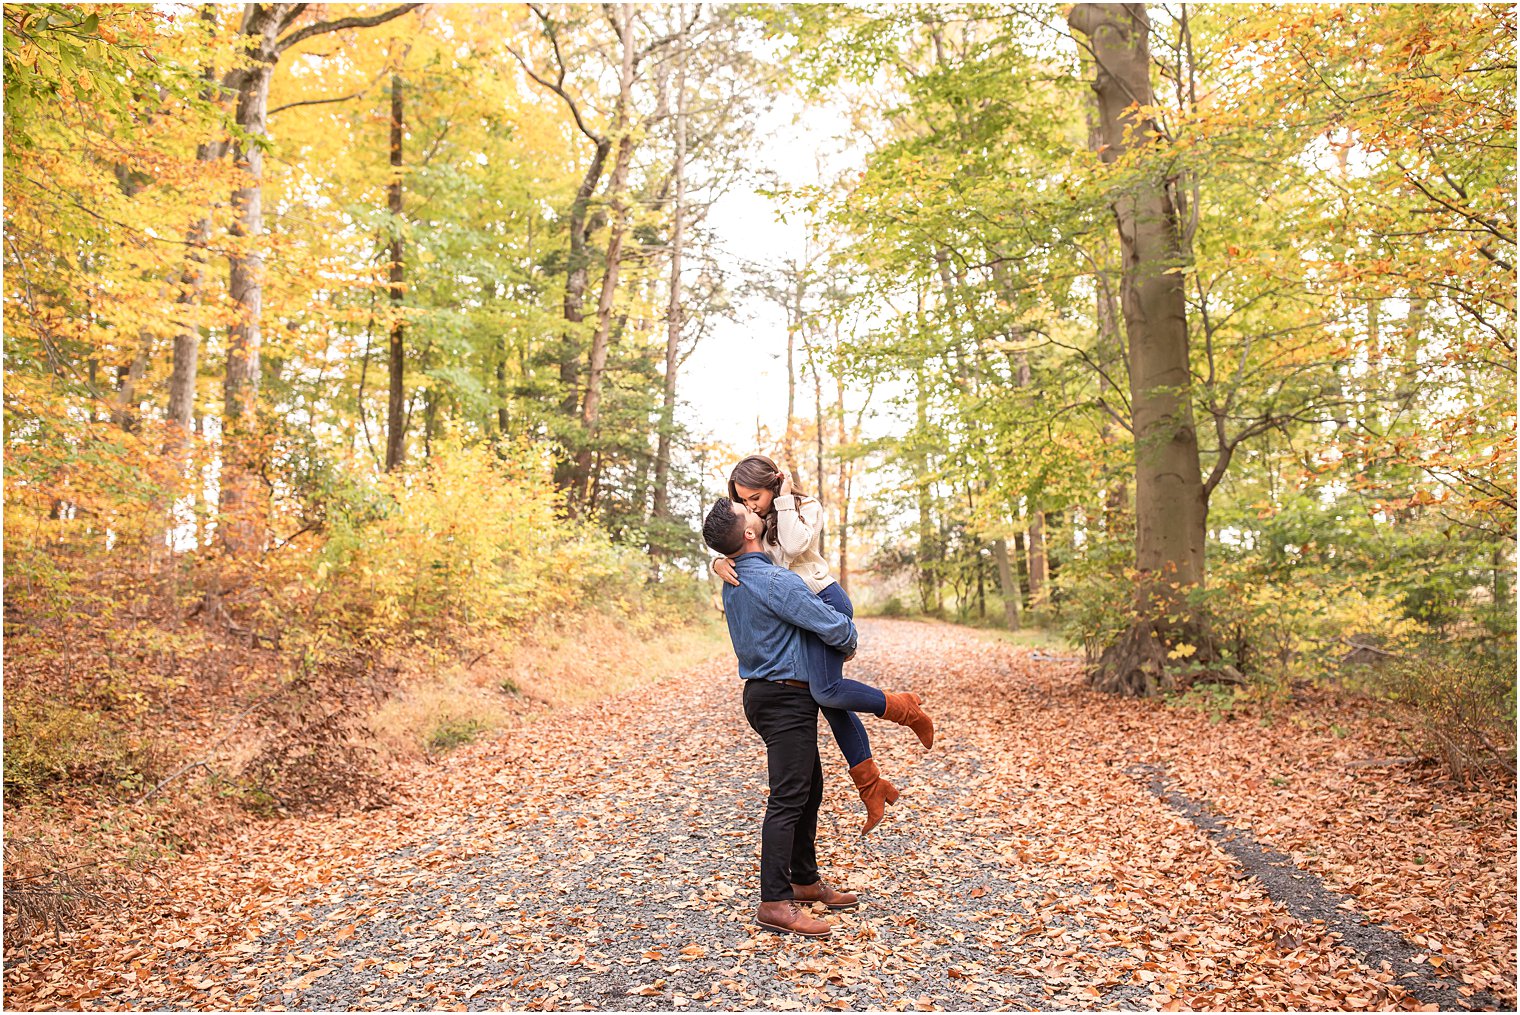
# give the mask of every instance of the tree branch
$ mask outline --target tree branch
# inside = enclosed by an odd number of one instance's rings
[[[320,35],[351,28],[363,28],[374,27],[406,14],[422,6],[422,3],[407,3],[376,15],[365,17],[351,17],[312,24],[278,41],[274,47],[274,55],[279,55],[289,48],[307,39]],[[305,4],[296,6],[304,9]]]

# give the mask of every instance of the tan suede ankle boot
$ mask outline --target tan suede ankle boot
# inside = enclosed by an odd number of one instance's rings
[[[848,769],[867,811],[867,819],[861,834],[866,835],[883,819],[886,804],[895,804],[900,794],[894,785],[881,776],[876,761],[871,757]]]
[[[932,721],[920,706],[921,700],[917,694],[885,692],[886,707],[882,717],[888,721],[907,726],[915,732],[925,748],[932,748],[934,737],[934,726]]]

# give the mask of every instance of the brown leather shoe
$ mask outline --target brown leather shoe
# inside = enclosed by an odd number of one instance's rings
[[[886,705],[882,718],[894,723],[907,726],[912,729],[919,738],[925,748],[933,748],[934,728],[932,721],[920,706],[921,700],[917,694],[885,692]]]
[[[762,902],[757,912],[757,922],[766,929],[808,937],[829,937],[833,928],[826,922],[815,918],[803,911],[797,901],[780,901]]]
[[[894,785],[881,776],[876,761],[870,758],[848,769],[867,811],[867,819],[861,834],[866,835],[881,821],[887,804],[895,804],[900,794]]]
[[[820,881],[810,885],[791,885],[795,901],[803,903],[821,903],[831,910],[855,908],[859,903],[858,897],[852,893],[840,892]]]

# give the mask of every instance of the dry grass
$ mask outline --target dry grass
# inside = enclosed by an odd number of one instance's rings
[[[418,664],[408,669],[402,688],[376,709],[368,722],[385,752],[396,759],[441,753],[483,732],[546,711],[572,707],[656,681],[729,649],[725,631],[718,619],[673,629],[644,631],[630,628],[628,619],[585,614],[539,627],[514,644],[499,643],[483,646],[472,660],[430,671]]]

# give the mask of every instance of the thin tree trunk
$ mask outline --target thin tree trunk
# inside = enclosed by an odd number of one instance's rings
[[[200,304],[206,277],[206,247],[210,232],[210,219],[203,217],[192,226],[187,235],[189,250],[180,279],[180,293],[176,302],[186,316],[180,321],[174,337],[172,370],[170,378],[168,408],[170,451],[179,456],[184,455],[194,416],[199,351],[201,340],[200,328],[190,318],[189,309]],[[198,146],[198,161],[211,161],[201,157],[201,153],[210,146]]]
[[[1028,556],[1027,569],[1031,610],[1039,611],[1044,604],[1048,574],[1044,527],[1044,511],[1032,509],[1030,522],[1028,526],[1027,550]],[[1027,351],[1020,349],[1015,352],[1015,381],[1018,388],[1027,389],[1031,386],[1032,376]]]
[[[925,445],[927,425],[927,395],[923,369],[921,365],[915,375],[917,438],[913,461],[915,475],[918,541],[918,566],[920,601],[923,612],[937,615],[939,611],[939,572],[935,565],[937,541],[932,512],[932,499],[928,475],[927,449]]]
[[[677,374],[684,316],[682,278],[685,236],[686,190],[685,166],[687,150],[687,67],[686,38],[684,27],[677,44],[680,54],[676,83],[674,180],[675,190],[671,232],[671,256],[666,321],[667,327],[663,387],[656,452],[652,515],[658,523],[670,521],[669,502],[670,461],[677,387]],[[684,26],[684,3],[679,16]],[[651,554],[657,549],[651,545]]]
[[[610,230],[595,329],[589,357],[587,381],[581,415],[585,444],[577,451],[574,489],[578,500],[584,504],[588,498],[593,456],[591,444],[595,437],[600,412],[601,390],[607,359],[628,214],[626,187],[634,145],[632,98],[635,65],[633,16],[630,7],[620,5],[612,9],[622,46],[617,110],[614,129],[617,145],[612,174],[609,180]]]
[[[177,459],[181,473],[188,468],[188,450],[194,415],[201,333],[189,310],[201,304],[205,287],[207,267],[206,247],[209,241],[211,225],[209,215],[200,215],[187,230],[187,254],[180,277],[180,290],[176,303],[183,315],[174,336],[172,369],[169,386],[168,411],[169,429],[164,450]],[[196,150],[197,164],[205,164],[219,161],[226,155],[227,146],[223,141],[199,143]],[[217,95],[215,68],[208,65],[201,74],[206,83],[200,98],[210,103]],[[214,5],[206,4],[200,8],[200,19],[214,27],[216,16]]]
[[[998,570],[1000,590],[1003,599],[1006,625],[1010,631],[1018,631],[1022,628],[1021,607],[1021,593],[1013,573],[1006,539],[1000,538],[994,541],[994,554]]]
[[[787,402],[785,427],[783,435],[783,457],[786,469],[795,469],[794,426],[796,395],[795,352],[796,340],[802,326],[802,304],[804,293],[805,268],[799,263],[796,267],[790,292],[791,300],[788,311],[786,366],[787,376]]]
[[[139,345],[130,365],[118,371],[118,387],[111,400],[111,416],[113,423],[125,431],[134,432],[139,422],[137,415],[138,388],[145,374],[152,353],[153,341],[152,331],[144,327],[139,336]]]
[[[388,205],[391,232],[389,278],[389,293],[392,310],[389,344],[389,379],[386,456],[385,468],[388,473],[400,466],[405,459],[405,347],[402,308],[405,292],[403,217],[403,195],[404,85],[400,74],[392,73],[391,80],[390,159],[391,177],[388,186]]]
[[[1049,572],[1045,533],[1045,512],[1036,510],[1032,512],[1028,532],[1029,578],[1031,609],[1038,611],[1044,606],[1048,597],[1048,584]]]
[[[496,420],[498,437],[505,437],[509,429],[509,421],[508,396],[506,378],[506,352],[503,348],[495,366],[495,375],[498,404],[496,411]]]
[[[816,465],[816,497],[822,506],[827,507],[824,447],[824,419],[822,413],[821,388],[821,379],[817,358],[810,349],[810,364],[813,374],[815,394],[815,443]],[[818,534],[820,555],[827,557],[826,545],[827,529],[825,525]]]
[[[261,378],[262,315],[264,274],[262,184],[269,88],[277,56],[276,42],[285,5],[248,5],[243,30],[251,66],[240,70],[235,120],[246,137],[233,140],[233,162],[243,178],[231,196],[234,212],[229,268],[229,294],[238,314],[228,333],[222,424],[223,466],[220,477],[220,531],[225,548],[235,554],[253,551],[263,540],[263,511],[259,509],[256,478],[258,450],[251,438]]]
[[[846,441],[845,414],[845,385],[843,371],[841,367],[835,372],[837,409],[838,417],[836,452],[837,472],[837,510],[838,518],[839,568],[836,576],[842,589],[849,594],[849,504],[850,496],[846,457],[843,451]],[[836,348],[838,338],[836,330]]]

